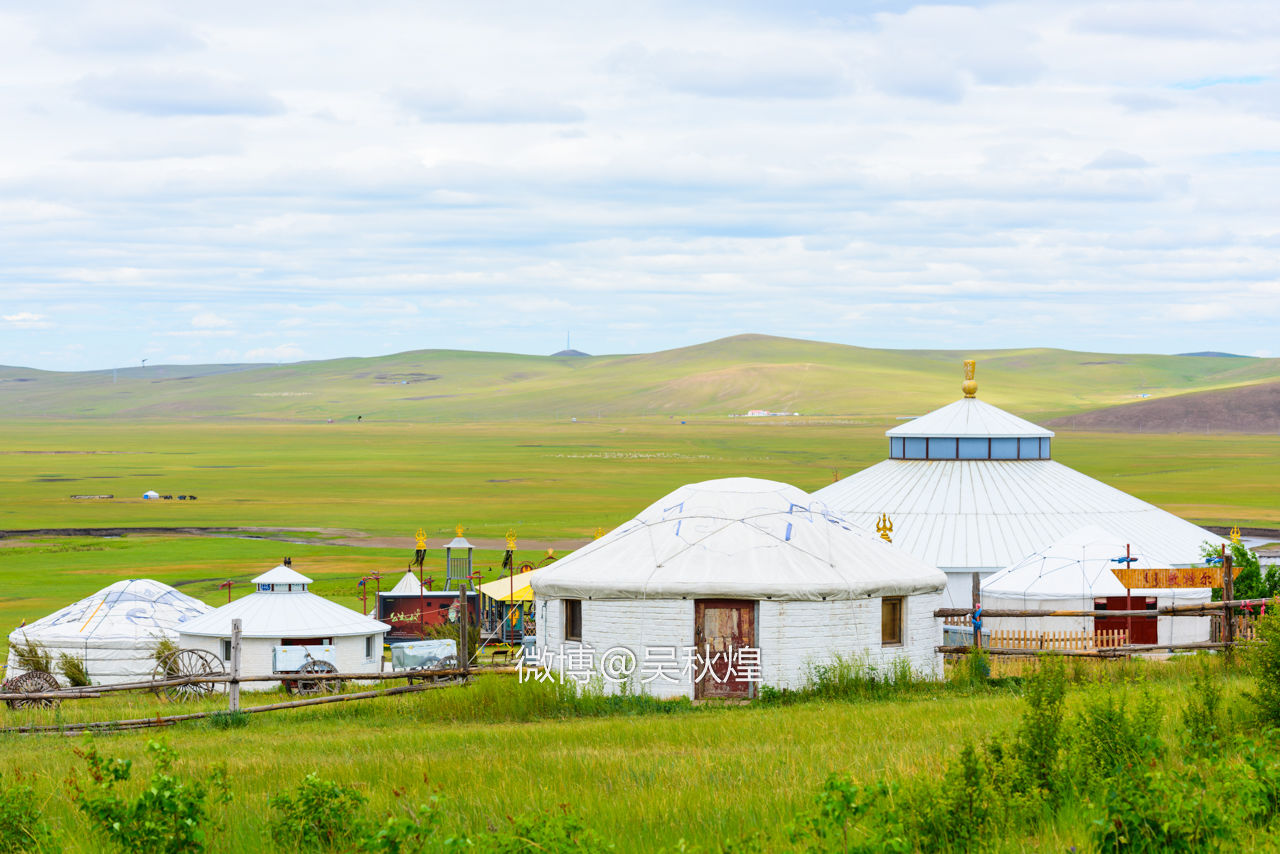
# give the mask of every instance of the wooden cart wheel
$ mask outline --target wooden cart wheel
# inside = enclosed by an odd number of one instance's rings
[[[60,687],[55,677],[44,671],[33,670],[7,680],[0,687],[0,691],[7,693],[44,693],[59,690]],[[7,705],[12,709],[31,708],[52,708],[58,706],[61,701],[56,699],[16,699],[7,701]]]
[[[225,668],[221,660],[215,655],[204,650],[194,649],[180,649],[166,654],[160,658],[153,672],[153,680],[158,681],[189,676],[216,676],[225,675]],[[154,690],[159,697],[172,702],[183,702],[209,697],[219,690],[219,683],[211,682],[164,686]]]
[[[455,670],[460,666],[456,655],[451,655],[443,657],[427,669],[437,671],[442,670]],[[452,674],[433,676],[433,681],[445,681],[455,678]]]
[[[325,694],[334,694],[340,692],[342,688],[342,680],[307,680],[302,677],[294,681],[293,691],[300,695]],[[300,677],[309,674],[331,674],[339,672],[334,664],[328,661],[312,659],[306,662],[298,672]]]

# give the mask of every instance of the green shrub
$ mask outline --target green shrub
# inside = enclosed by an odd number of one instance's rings
[[[482,841],[481,850],[495,854],[602,854],[616,850],[612,844],[605,842],[571,813],[566,805],[562,805],[560,813],[525,813],[511,819],[509,828],[497,831]]]
[[[373,822],[365,831],[357,846],[360,851],[375,854],[403,854],[427,851],[447,852],[473,849],[473,843],[465,834],[449,835],[441,829],[441,802],[437,796],[432,796],[428,802],[414,806],[404,806],[400,812],[391,813],[380,823]]]
[[[1132,691],[1104,684],[1087,691],[1078,713],[1068,726],[1069,737],[1065,741],[1066,762],[1070,772],[1068,776],[1077,789],[1087,788],[1091,784],[1128,777],[1138,765],[1148,764],[1163,753],[1164,745],[1160,736],[1163,714],[1153,695],[1147,691],[1140,692],[1136,705],[1131,708]]]
[[[88,675],[83,658],[74,656],[64,652],[59,652],[57,669],[68,681],[69,685],[76,687],[82,687],[91,685],[91,681]]]
[[[24,632],[22,643],[13,643],[11,650],[16,660],[17,668],[23,671],[41,671],[49,673],[53,672],[52,656],[46,647],[37,641],[30,640]]]
[[[1267,613],[1259,617],[1256,624],[1256,638],[1244,647],[1244,659],[1249,672],[1255,679],[1254,690],[1246,695],[1255,705],[1262,720],[1270,724],[1280,724],[1280,599],[1269,603]]]
[[[102,757],[90,741],[86,749],[74,751],[88,763],[90,784],[87,790],[82,789],[73,781],[74,796],[80,809],[104,831],[110,841],[129,852],[163,852],[175,854],[204,851],[208,842],[205,826],[211,792],[219,804],[230,800],[224,767],[218,765],[205,780],[183,780],[170,773],[176,753],[161,742],[149,741],[146,749],[154,758],[155,769],[145,789],[132,798],[119,795],[116,786],[130,780],[132,765],[130,761]]]
[[[284,793],[270,798],[268,803],[273,812],[270,821],[271,840],[283,849],[313,851],[330,850],[349,846],[357,840],[361,831],[359,812],[368,800],[363,794],[354,788],[344,786],[311,773],[307,775],[293,793]]]
[[[1038,658],[1036,666],[1024,682],[1024,696],[1027,706],[1020,723],[1014,745],[1014,753],[1023,771],[1028,784],[1047,793],[1054,793],[1058,790],[1060,762],[1059,751],[1064,717],[1065,671],[1061,656],[1041,653]]]
[[[17,776],[15,783],[7,784],[0,777],[0,853],[35,851],[49,840],[49,831],[43,820],[41,806],[37,801],[34,790],[29,786],[21,784],[21,777]]]
[[[1222,693],[1221,678],[1202,663],[1199,669],[1192,676],[1192,691],[1181,715],[1186,738],[1186,748],[1195,753],[1205,752],[1216,753],[1225,734],[1221,723],[1222,705]]]
[[[1207,791],[1204,781],[1162,771],[1133,774],[1113,782],[1106,794],[1104,816],[1094,821],[1093,840],[1099,851],[1136,852],[1199,852],[1222,847],[1233,835],[1232,825],[1219,808],[1223,793],[1214,794]]]

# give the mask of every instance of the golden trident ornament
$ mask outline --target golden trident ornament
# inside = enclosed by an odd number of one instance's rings
[[[416,546],[417,550],[425,550],[427,537],[425,530],[420,527],[415,534]]]
[[[508,551],[513,551],[516,549],[517,535],[514,530],[509,530],[506,534],[506,545]]]
[[[1232,543],[1237,545],[1241,543],[1241,532],[1239,526],[1233,526],[1230,532],[1230,538]]]
[[[893,525],[891,520],[886,513],[882,513],[880,518],[877,522],[875,528],[876,532],[887,542],[892,542],[891,538],[891,534],[893,530]]]
[[[593,533],[593,539],[599,539],[606,533],[602,527],[597,527]]]
[[[455,526],[455,532],[457,537],[462,537],[464,530],[464,526],[460,523]]]

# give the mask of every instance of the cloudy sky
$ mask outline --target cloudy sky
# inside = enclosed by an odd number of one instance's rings
[[[437,347],[551,353],[572,329],[574,346],[592,353],[652,351],[749,331],[870,346],[964,348],[1042,346],[1125,352],[1213,350],[1280,355],[1280,6],[1272,2],[1036,2],[915,5],[909,2],[469,3],[78,3],[0,3],[0,364],[68,370],[163,362],[289,361]]]

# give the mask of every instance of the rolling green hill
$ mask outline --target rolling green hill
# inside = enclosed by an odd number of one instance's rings
[[[280,365],[164,366],[72,373],[0,367],[0,411],[7,417],[174,419],[213,417],[298,420],[495,421],[516,419],[661,415],[728,415],[754,409],[861,417],[881,421],[922,413],[958,397],[962,358],[977,358],[981,398],[1030,418],[1054,418],[1149,397],[1226,388],[1280,379],[1280,360],[1236,357],[1097,354],[1045,349],[999,350],[974,352],[886,350],[744,334],[696,346],[647,354],[565,358],[428,349],[372,358],[350,358]]]

